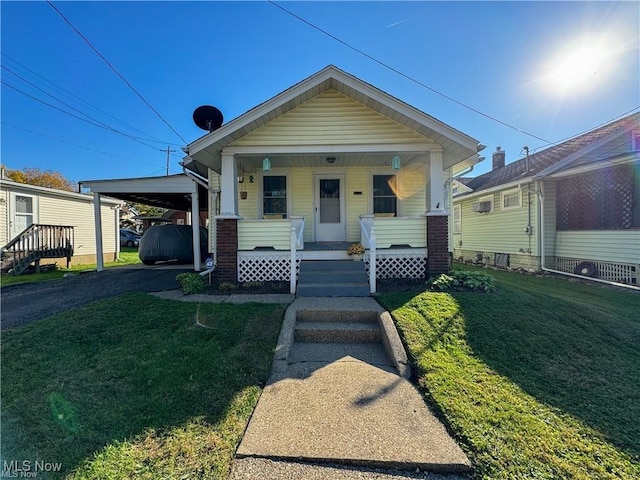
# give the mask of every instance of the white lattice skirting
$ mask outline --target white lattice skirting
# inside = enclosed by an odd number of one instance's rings
[[[592,263],[595,267],[595,277],[604,280],[635,285],[640,284],[640,265],[613,263],[580,259],[558,257],[556,260],[556,269],[563,272],[570,273],[574,273],[575,268],[581,263],[586,262]]]
[[[268,281],[290,281],[290,253],[283,254],[273,253],[258,255],[253,254],[249,255],[238,251],[238,278],[239,282],[257,281],[261,282]],[[299,273],[300,257],[296,257],[296,275]]]
[[[427,259],[423,255],[398,254],[377,254],[376,259],[376,279],[396,278],[421,279],[425,278],[426,264]],[[367,275],[369,272],[370,259],[368,252],[364,258]]]

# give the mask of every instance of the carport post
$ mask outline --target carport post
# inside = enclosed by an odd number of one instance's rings
[[[101,197],[99,192],[93,192],[94,214],[95,231],[96,243],[96,259],[97,271],[100,272],[104,270],[103,251],[102,233],[101,210]]]
[[[193,236],[194,267],[194,270],[198,272],[201,271],[200,258],[201,260],[200,241],[200,220],[199,209],[198,186],[194,180],[193,184],[196,190],[191,195],[191,220]]]

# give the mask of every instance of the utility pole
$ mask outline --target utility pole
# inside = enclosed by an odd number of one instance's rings
[[[170,157],[170,153],[175,152],[175,150],[169,148],[171,147],[169,145],[166,150],[160,150],[167,153],[166,166],[166,176],[169,176],[169,167]]]

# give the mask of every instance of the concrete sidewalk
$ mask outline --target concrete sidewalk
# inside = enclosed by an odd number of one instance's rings
[[[379,344],[354,348],[353,354],[334,344],[327,344],[326,358],[315,347],[305,359],[305,349],[296,343],[296,348],[292,345],[278,345],[277,352],[286,352],[287,362],[276,359],[274,371],[264,390],[237,452],[237,458],[253,457],[284,461],[285,463],[237,461],[232,478],[239,480],[256,476],[243,476],[241,471],[255,465],[271,465],[270,472],[260,472],[260,478],[287,478],[275,476],[274,468],[292,464],[285,461],[325,462],[372,468],[397,468],[414,471],[418,469],[446,473],[462,473],[470,471],[470,462],[437,418],[430,412],[421,395],[408,380],[398,375],[393,359],[388,359]],[[372,299],[359,299],[355,307],[353,298],[314,299],[312,308],[307,299],[297,299],[288,309],[279,342],[293,342],[293,335],[285,330],[295,328],[295,316],[298,309],[320,309],[328,313],[363,307],[360,302],[368,302],[373,311],[379,312],[382,308]]]

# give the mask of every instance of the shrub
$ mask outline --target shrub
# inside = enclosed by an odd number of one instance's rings
[[[242,288],[247,290],[254,289],[258,289],[262,287],[262,282],[258,281],[247,281],[249,282],[245,282],[242,284]]]
[[[176,279],[180,284],[185,295],[196,294],[204,292],[206,288],[206,283],[205,279],[201,275],[193,273],[184,273],[177,275]]]
[[[223,282],[218,285],[218,289],[221,291],[232,291],[237,289],[237,285],[235,283],[229,282]]]
[[[454,271],[448,274],[442,274],[437,277],[429,279],[428,284],[431,290],[439,291],[466,290],[486,292],[493,292],[496,288],[494,277],[484,272],[466,271]]]

